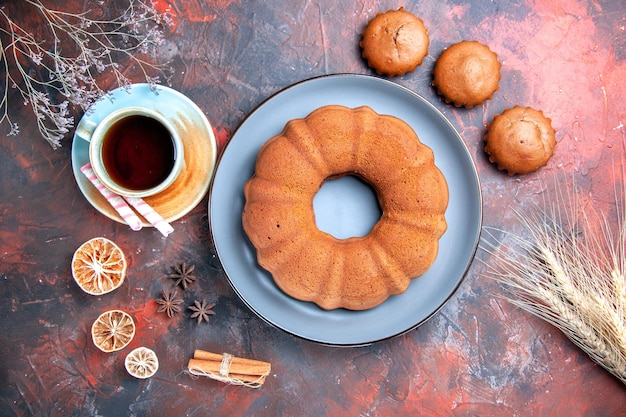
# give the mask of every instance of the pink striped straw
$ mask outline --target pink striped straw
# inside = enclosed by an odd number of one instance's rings
[[[132,206],[156,228],[160,231],[162,235],[166,237],[174,231],[173,227],[163,219],[164,218],[160,215],[149,205],[142,199],[137,197],[132,197],[124,196],[123,198]]]
[[[104,186],[98,179],[93,171],[90,163],[83,165],[80,170],[99,191],[130,227],[132,230],[137,231],[142,228],[142,223],[138,216],[133,211],[124,200],[124,199]]]

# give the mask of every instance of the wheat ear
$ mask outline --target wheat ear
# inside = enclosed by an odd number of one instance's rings
[[[517,214],[526,232],[524,236],[500,229],[485,227],[480,248],[490,255],[485,261],[486,275],[500,282],[506,291],[503,298],[557,327],[593,360],[626,384],[626,284],[625,280],[626,216],[626,184],[623,190],[616,190],[617,230],[606,218],[583,204],[578,194],[572,193],[565,197],[559,190],[554,203],[546,208]],[[599,228],[592,228],[593,220],[598,220]]]

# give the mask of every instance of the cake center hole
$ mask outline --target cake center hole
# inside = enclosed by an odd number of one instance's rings
[[[340,178],[327,180],[314,197],[313,204],[317,227],[321,230],[339,239],[343,239],[366,236],[380,219],[382,214],[375,191],[371,186],[359,178],[349,175]]]

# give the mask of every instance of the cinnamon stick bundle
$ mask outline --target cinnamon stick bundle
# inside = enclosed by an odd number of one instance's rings
[[[271,363],[250,359],[236,357],[227,353],[222,354],[218,354],[200,350],[195,350],[193,358],[188,361],[188,369],[191,374],[201,376],[206,376],[213,379],[236,385],[242,385],[254,388],[259,388],[264,382],[271,370]]]

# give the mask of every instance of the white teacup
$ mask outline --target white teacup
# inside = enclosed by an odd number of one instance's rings
[[[97,124],[86,117],[77,125],[76,136],[89,142],[89,160],[96,176],[108,189],[120,195],[134,197],[146,197],[161,192],[170,186],[176,180],[184,166],[184,150],[182,141],[177,130],[165,116],[150,109],[138,107],[126,107],[113,111]]]

